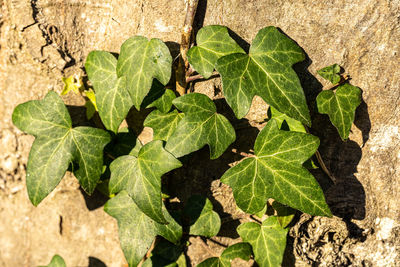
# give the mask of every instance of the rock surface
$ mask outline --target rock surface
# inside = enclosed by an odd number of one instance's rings
[[[246,48],[259,29],[269,25],[275,25],[301,46],[308,55],[307,60],[295,66],[309,100],[313,99],[319,91],[330,86],[316,75],[316,69],[335,63],[340,64],[351,77],[351,83],[363,89],[363,102],[357,111],[349,142],[342,142],[325,116],[315,115],[312,132],[321,138],[321,153],[327,165],[338,181],[334,186],[319,170],[315,173],[325,190],[328,201],[336,217],[329,219],[302,215],[290,232],[291,238],[285,265],[307,266],[317,263],[321,266],[400,266],[400,61],[400,1],[372,0],[344,1],[275,1],[235,0],[225,1],[209,0],[200,2],[195,26],[218,24],[226,25],[231,29],[242,46]],[[49,90],[62,91],[61,77],[83,73],[82,66],[89,51],[96,49],[118,52],[123,41],[133,35],[156,37],[169,42],[169,47],[176,51],[185,10],[185,0],[160,1],[128,0],[81,1],[41,0],[0,0],[0,164],[0,266],[36,266],[48,263],[53,255],[57,253],[64,257],[69,266],[85,266],[102,262],[108,266],[122,266],[125,262],[118,243],[116,222],[104,213],[99,203],[93,207],[86,203],[74,178],[68,176],[46,200],[36,208],[28,202],[25,185],[25,171],[28,154],[33,138],[22,133],[11,124],[11,114],[16,105],[29,100],[42,98]],[[220,213],[239,218],[229,188],[216,181],[228,164],[241,158],[233,153],[226,153],[221,160],[212,162],[207,169],[195,168],[184,173],[195,181],[220,209]],[[257,97],[247,118],[249,122],[238,136],[244,140],[258,132],[256,128],[266,115],[266,105]],[[197,83],[194,88],[211,96],[221,97],[219,79],[204,83]],[[211,255],[193,240],[195,249],[188,250],[193,266]],[[221,233],[217,240],[224,245],[235,241],[236,235]],[[65,100],[71,105],[83,105],[82,100],[69,95]],[[195,155],[194,160],[201,161],[209,151]],[[228,220],[224,227],[234,227],[235,223]],[[210,242],[215,252],[223,249]]]

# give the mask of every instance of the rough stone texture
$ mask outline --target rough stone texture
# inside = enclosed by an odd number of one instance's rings
[[[319,170],[314,173],[324,187],[328,201],[336,217],[330,219],[301,216],[292,230],[285,265],[357,266],[399,266],[400,208],[400,119],[400,14],[399,0],[317,1],[307,0],[275,1],[235,0],[225,1],[209,0],[200,2],[196,25],[223,24],[231,29],[242,46],[247,47],[259,29],[268,25],[275,25],[300,45],[308,55],[307,61],[295,66],[310,101],[310,107],[314,107],[312,100],[320,90],[329,85],[316,76],[316,69],[335,63],[340,64],[352,78],[351,82],[363,90],[363,103],[358,109],[350,140],[343,143],[325,116],[314,115],[313,132],[321,138],[321,155],[339,182],[332,184]],[[82,74],[82,66],[88,52],[96,48],[116,52],[124,40],[135,34],[161,38],[175,51],[184,14],[185,0],[139,0],[69,1],[53,0],[0,0],[1,9],[0,18],[0,139],[0,266],[33,266],[48,263],[54,253],[62,254],[69,266],[79,266],[103,262],[108,266],[120,266],[125,262],[118,244],[116,222],[104,213],[101,208],[87,207],[95,200],[89,199],[87,206],[74,178],[68,176],[46,200],[35,209],[28,201],[24,180],[27,157],[33,138],[18,131],[11,123],[11,112],[18,103],[41,98],[50,90],[62,91],[61,77],[75,73]],[[180,172],[187,178],[185,184],[195,184],[186,193],[201,191],[210,197],[223,218],[225,229],[216,240],[223,244],[237,242],[232,230],[243,217],[236,209],[229,188],[216,181],[231,162],[241,159],[236,153],[228,152],[220,159],[210,162],[204,159],[208,153],[206,149],[193,157],[193,162],[200,162],[198,167]],[[237,122],[239,141],[231,147],[240,151],[247,151],[253,145],[249,137],[255,137],[259,123],[266,117],[266,105],[259,99],[255,99],[253,108],[247,117],[249,121]],[[196,83],[195,90],[221,98],[219,79],[206,83]],[[209,251],[195,248],[201,246],[192,239],[194,246],[188,252],[194,265],[209,256]],[[83,105],[81,98],[70,96],[65,99],[69,105]],[[229,114],[223,101],[217,101],[218,108]],[[202,160],[208,164],[208,168],[199,167]],[[217,248],[209,242],[214,251],[220,252],[221,248]]]

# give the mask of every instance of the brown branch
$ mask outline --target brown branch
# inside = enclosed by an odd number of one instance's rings
[[[188,76],[186,78],[186,83],[188,83],[198,80],[200,80],[207,79],[202,76],[203,75],[197,74],[198,75]],[[214,71],[210,77],[210,78],[214,78],[219,76],[219,73],[215,71]],[[188,69],[190,70],[187,72],[188,74],[191,69]]]
[[[204,77],[202,75],[198,74],[199,75],[195,75],[187,77],[186,78],[186,83],[189,83],[197,80],[204,79]]]
[[[180,55],[178,66],[176,73],[176,91],[181,95],[185,95],[186,91],[187,84],[186,79],[188,76],[187,72],[190,65],[187,59],[187,53],[190,47],[193,28],[193,24],[195,15],[197,10],[198,0],[189,0],[185,19],[184,24],[182,29],[180,49]]]
[[[145,261],[149,258],[150,258],[152,252],[158,242],[157,238],[155,238],[152,243],[149,249],[141,261],[139,262],[138,266],[142,266]]]
[[[316,157],[321,168],[325,173],[331,180],[332,182],[336,184],[337,182],[337,181],[336,177],[333,176],[328,169],[325,164],[320,153],[317,148],[315,153]],[[310,132],[307,126],[304,126],[307,133],[311,133]]]
[[[333,90],[337,88],[339,86],[350,80],[350,76],[346,75],[345,76],[341,76],[341,78],[339,82],[338,83],[333,85],[327,89],[324,90]]]
[[[332,181],[332,182],[336,184],[337,183],[337,179],[332,175],[326,166],[319,151],[317,149],[315,153],[315,154],[318,161],[322,169],[328,176]]]

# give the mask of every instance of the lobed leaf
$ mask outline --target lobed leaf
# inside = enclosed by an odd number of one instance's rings
[[[293,64],[304,60],[304,55],[300,47],[294,42],[283,34],[275,27],[266,27],[258,32],[251,46],[249,55],[240,53],[232,54],[220,58],[217,63],[216,69],[221,74],[224,94],[228,103],[231,107],[238,118],[242,118],[247,114],[254,96],[257,95],[261,97],[270,105],[289,116],[310,126],[311,121],[304,93],[296,73],[292,68]]]
[[[75,163],[73,172],[84,190],[89,194],[93,192],[100,177],[102,171],[103,155],[103,150],[105,146],[110,140],[109,134],[103,130],[89,127],[78,127],[72,128],[71,118],[62,100],[55,92],[52,91],[47,94],[43,100],[37,100],[31,101],[18,105],[15,109],[12,116],[13,122],[19,129],[35,136],[36,138],[32,146],[28,160],[26,180],[29,198],[36,207],[59,183],[67,170],[70,163]]]
[[[106,128],[116,133],[120,125],[127,115],[130,109],[133,104],[127,90],[126,77],[117,77],[116,67],[117,65],[117,60],[111,53],[103,51],[91,51],[86,59],[85,68],[90,81],[92,82],[95,92],[96,100],[96,104],[100,117]]]
[[[128,39],[122,45],[116,68],[118,77],[125,76],[127,89],[131,97],[134,106],[139,110],[142,102],[145,97],[149,92],[154,78],[165,85],[169,82],[171,76],[172,58],[167,46],[160,40],[154,38],[149,41],[147,38],[140,36],[136,36]]]
[[[218,158],[236,138],[234,129],[228,120],[223,115],[216,113],[216,108],[214,102],[205,95],[198,93],[191,93],[175,99],[173,103],[176,107],[184,112],[185,116],[182,120],[180,120],[177,127],[169,138],[165,148],[176,157],[181,157],[199,149],[208,144],[210,151],[210,155],[211,159]]]
[[[161,176],[166,173],[183,165],[172,155],[163,148],[162,141],[156,140],[145,145],[141,148],[137,157],[130,155],[122,156],[113,161],[110,166],[111,174],[109,185],[110,193],[116,193],[123,190],[126,190],[140,209],[149,217],[159,223],[166,223],[162,210],[161,181]]]
[[[251,244],[255,258],[255,261],[262,267],[271,267],[280,266],[282,262],[285,249],[286,245],[286,238],[288,230],[281,227],[276,217],[272,216],[263,221],[262,225],[252,222],[245,223],[240,225],[237,229],[237,231],[244,242],[247,242]]]
[[[221,223],[219,216],[213,209],[213,205],[209,199],[203,196],[195,195],[190,198],[187,203],[184,210],[184,214],[190,219],[190,227],[189,234],[194,235],[199,235],[207,237],[212,237],[218,234],[220,229]]]
[[[341,70],[339,65],[337,64],[333,64],[333,65],[325,67],[317,71],[318,74],[325,79],[329,81],[333,84],[336,84],[340,82],[341,78],[339,74]]]
[[[340,85],[337,89],[335,93],[330,90],[325,90],[319,93],[316,100],[317,104],[318,111],[322,114],[328,114],[329,118],[332,123],[337,129],[342,140],[346,140],[348,138],[353,121],[354,121],[356,108],[360,105],[361,101],[361,90],[358,88],[347,83],[342,85]]]
[[[217,25],[213,25],[209,26],[206,26],[200,29],[197,34],[196,38],[197,46],[192,47],[187,53],[188,60],[195,70],[205,78],[208,79],[212,74],[218,59],[224,56],[235,53],[245,53],[241,47],[230,37],[228,31],[226,27]]]
[[[323,216],[331,216],[331,213],[327,205],[322,191],[319,185],[312,175],[301,165],[314,154],[319,144],[319,139],[309,134],[279,130],[276,122],[271,119],[259,134],[254,145],[255,156],[248,158],[226,171],[220,181],[232,187],[235,199],[238,206],[247,213],[256,213],[264,208],[267,199],[272,198],[284,204],[309,214]]]

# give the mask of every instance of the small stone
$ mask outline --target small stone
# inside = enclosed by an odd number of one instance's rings
[[[9,156],[3,160],[1,166],[1,167],[6,173],[10,174],[14,172],[18,167],[18,161],[15,156]]]
[[[11,194],[14,194],[22,190],[23,188],[23,186],[22,185],[18,185],[16,186],[15,186],[10,190]]]
[[[5,157],[5,155],[10,154],[15,152],[17,148],[17,141],[15,136],[13,132],[7,129],[6,129],[1,132],[0,150],[1,152]]]

